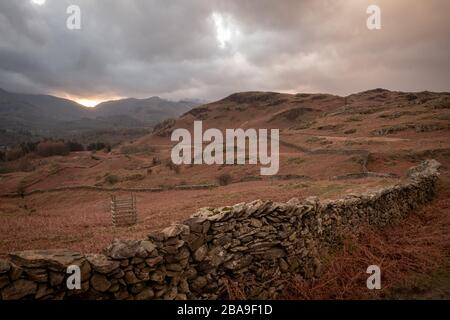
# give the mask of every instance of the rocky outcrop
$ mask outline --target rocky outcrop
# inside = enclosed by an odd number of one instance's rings
[[[428,160],[409,171],[407,177],[397,185],[374,192],[348,196],[342,199],[330,201],[321,201],[317,198],[309,198],[305,200],[293,199],[285,203],[258,200],[220,208],[203,208],[186,221],[149,234],[147,239],[126,241],[116,240],[101,253],[84,255],[64,250],[50,250],[28,251],[11,254],[7,259],[0,260],[0,299],[214,299],[226,297],[226,288],[228,281],[238,281],[244,288],[247,297],[260,299],[275,298],[283,289],[285,279],[297,273],[309,279],[321,273],[320,257],[322,250],[336,246],[342,236],[354,232],[363,224],[382,227],[403,216],[431,199],[435,192],[438,175],[439,162]],[[70,265],[80,266],[81,290],[68,290],[66,283],[68,275],[66,271]]]

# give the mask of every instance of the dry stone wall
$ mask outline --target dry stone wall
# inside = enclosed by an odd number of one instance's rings
[[[310,279],[321,272],[320,254],[323,250],[337,245],[342,235],[357,231],[362,224],[383,227],[430,200],[435,193],[438,176],[439,162],[428,160],[410,170],[406,178],[397,185],[374,192],[346,196],[342,199],[330,201],[319,201],[316,197],[303,200],[293,199],[285,203],[258,200],[221,208],[203,208],[185,221],[160,231],[150,233],[146,240],[116,240],[100,254],[83,254],[62,250],[47,250],[27,251],[10,254],[7,259],[0,260],[0,299],[208,299],[227,298],[227,285],[233,280],[243,285],[247,297],[260,299],[275,298],[282,291],[286,279],[296,273]],[[81,290],[67,290],[66,281],[69,275],[66,271],[69,265],[78,265],[81,271]]]

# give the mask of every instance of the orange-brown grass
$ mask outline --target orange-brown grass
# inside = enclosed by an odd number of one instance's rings
[[[446,180],[447,186],[443,186],[439,191],[438,197],[431,203],[392,226],[388,227],[381,231],[374,230],[366,227],[361,229],[359,236],[343,241],[343,245],[335,254],[330,257],[325,271],[317,280],[306,281],[298,277],[289,282],[287,291],[281,298],[290,299],[364,299],[399,298],[395,295],[396,289],[406,289],[407,293],[406,298],[411,297],[414,291],[421,290],[420,286],[424,281],[429,283],[434,282],[433,276],[435,271],[444,269],[444,283],[437,288],[432,286],[427,288],[428,293],[419,294],[419,298],[436,296],[450,298],[450,233],[450,186]],[[369,265],[378,265],[381,269],[381,290],[368,290],[366,284],[369,275],[365,272]],[[442,289],[443,285],[445,292],[432,292]]]
[[[211,206],[216,207],[251,201],[258,199],[278,201],[286,201],[294,197],[303,198],[322,192],[331,197],[337,197],[348,192],[376,188],[385,184],[384,180],[370,178],[345,182],[345,188],[337,188],[335,181],[310,181],[303,185],[304,180],[293,180],[255,181],[235,183],[209,190],[190,190],[176,191],[172,190],[156,193],[137,193],[138,225],[128,228],[116,228],[112,226],[109,208],[110,197],[108,192],[84,191],[63,191],[30,195],[23,198],[0,198],[0,255],[21,250],[63,248],[85,252],[99,252],[115,238],[124,239],[144,239],[149,231],[162,228],[187,218],[201,207]]]

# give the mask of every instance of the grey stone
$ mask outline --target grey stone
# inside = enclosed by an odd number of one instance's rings
[[[54,250],[30,250],[14,253],[9,255],[12,262],[20,267],[49,269],[55,271],[65,271],[69,265],[79,265],[85,261],[84,256],[79,253],[61,249],[56,249]]]
[[[219,246],[212,248],[208,253],[205,258],[205,260],[209,262],[212,266],[216,267],[223,263],[225,260],[226,251],[221,247]]]
[[[21,279],[19,279],[3,289],[1,293],[1,295],[3,300],[17,300],[36,293],[37,289],[37,285],[35,282],[27,280]]]
[[[46,283],[48,280],[48,275],[46,270],[44,269],[33,268],[31,269],[26,269],[25,273],[27,278],[30,280],[41,283]]]
[[[65,275],[64,273],[60,273],[51,271],[49,273],[49,284],[54,287],[56,287],[62,284],[64,279]]]
[[[23,269],[22,268],[17,266],[14,264],[12,264],[11,267],[9,274],[11,281],[14,281],[20,278],[23,273]]]
[[[201,233],[203,232],[203,222],[205,222],[205,220],[204,218],[200,218],[192,217],[194,218],[190,218],[184,221],[184,225],[185,224],[190,227],[190,232]]]
[[[38,289],[36,293],[34,298],[37,299],[41,299],[54,293],[55,291],[54,289],[50,288],[45,284],[39,284]]]
[[[137,257],[135,257],[131,259],[131,264],[136,265],[138,265],[144,262],[145,260],[145,259]]]
[[[200,276],[198,277],[192,281],[191,286],[192,289],[196,291],[199,291],[206,286],[208,282],[207,281],[206,277],[202,276]]]
[[[188,269],[184,272],[184,274],[186,278],[186,279],[191,280],[195,278],[196,278],[196,277],[198,273],[196,269],[192,267]]]
[[[190,291],[189,286],[189,285],[186,279],[181,279],[181,280],[178,286],[178,292],[181,293],[188,293]]]
[[[153,231],[148,234],[148,238],[151,240],[158,241],[156,242],[161,242],[165,240],[165,235],[160,231]]]
[[[186,294],[182,293],[178,293],[175,299],[175,300],[179,301],[177,300],[187,300],[187,298]]]
[[[271,248],[264,253],[265,257],[265,258],[270,259],[275,259],[279,258],[284,257],[286,256],[286,252],[281,248]]]
[[[224,263],[224,267],[230,270],[238,270],[248,266],[252,263],[253,259],[254,258],[250,255],[240,255],[231,260]]]
[[[0,275],[0,290],[4,287],[8,285],[9,283],[10,285],[9,277],[6,275]]]
[[[133,271],[126,271],[125,274],[124,278],[127,284],[134,284],[140,282],[140,280],[138,279]]]
[[[177,287],[172,287],[164,294],[163,299],[166,300],[174,300],[177,296],[178,292],[177,291]]]
[[[163,283],[165,279],[166,273],[160,270],[156,270],[158,271],[153,272],[150,277],[151,280],[156,282],[159,283]]]
[[[183,267],[179,264],[175,263],[171,263],[173,264],[168,264],[166,265],[166,269],[172,271],[176,271],[178,272],[183,270]]]
[[[119,260],[135,257],[140,247],[140,241],[134,240],[119,240],[115,239],[105,250],[105,254],[111,258]]]
[[[194,252],[193,257],[195,261],[200,262],[204,260],[208,251],[208,249],[206,245],[203,245]]]
[[[145,287],[145,284],[143,283],[138,283],[133,285],[129,288],[129,290],[133,295],[137,294],[143,291]]]
[[[154,296],[155,295],[153,290],[150,288],[145,288],[144,290],[135,296],[135,299],[138,300],[151,300]]]
[[[11,269],[11,265],[10,262],[4,259],[0,259],[0,274],[6,273]]]
[[[92,286],[96,291],[101,292],[106,292],[111,287],[111,283],[107,278],[107,277],[101,274],[94,274],[91,279],[90,281]]]
[[[186,235],[189,233],[189,228],[187,225],[179,224],[175,224],[166,228],[161,231],[164,235],[164,240],[170,239],[171,238],[176,237],[181,234]]]
[[[109,288],[108,292],[115,293],[119,291],[120,289],[120,285],[118,284],[114,284]]]
[[[158,257],[151,258],[147,258],[145,261],[146,264],[150,267],[154,267],[162,262],[163,262],[164,258],[161,256],[156,256]]]
[[[90,255],[86,255],[86,257],[89,262],[94,270],[100,273],[104,274],[108,274],[114,271],[120,267],[120,262],[109,259],[107,256],[100,254],[88,254]]]
[[[188,246],[192,252],[193,252],[203,245],[205,241],[205,239],[203,235],[202,234],[198,234],[192,233],[187,236],[185,241],[186,241]]]
[[[153,252],[157,247],[156,246],[153,242],[146,240],[142,241],[140,242],[142,243],[140,243],[143,248],[149,253]]]
[[[263,225],[261,221],[257,219],[253,218],[250,219],[250,223],[253,227],[257,228],[261,228]]]
[[[114,298],[117,300],[124,300],[128,298],[129,298],[130,295],[129,294],[125,287],[124,289],[119,290],[119,291],[114,293]]]

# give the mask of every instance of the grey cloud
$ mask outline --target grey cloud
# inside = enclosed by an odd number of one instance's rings
[[[446,15],[450,10],[450,2],[443,0],[390,1],[382,0],[376,1],[382,10],[383,29],[379,31],[369,31],[366,27],[366,8],[373,1],[363,0],[305,0],[213,1],[79,0],[68,1],[48,0],[44,6],[32,5],[29,0],[0,1],[0,87],[16,91],[56,93],[87,97],[91,96],[114,95],[144,97],[155,95],[176,99],[188,97],[210,99],[219,98],[236,91],[255,90],[290,91],[317,91],[344,94],[375,87],[385,87],[398,90],[423,90],[448,91],[450,84],[450,39],[450,21]],[[231,24],[234,36],[224,49],[219,47],[212,12],[222,14]],[[78,4],[82,11],[82,29],[77,32],[65,29],[66,9],[69,4]]]

